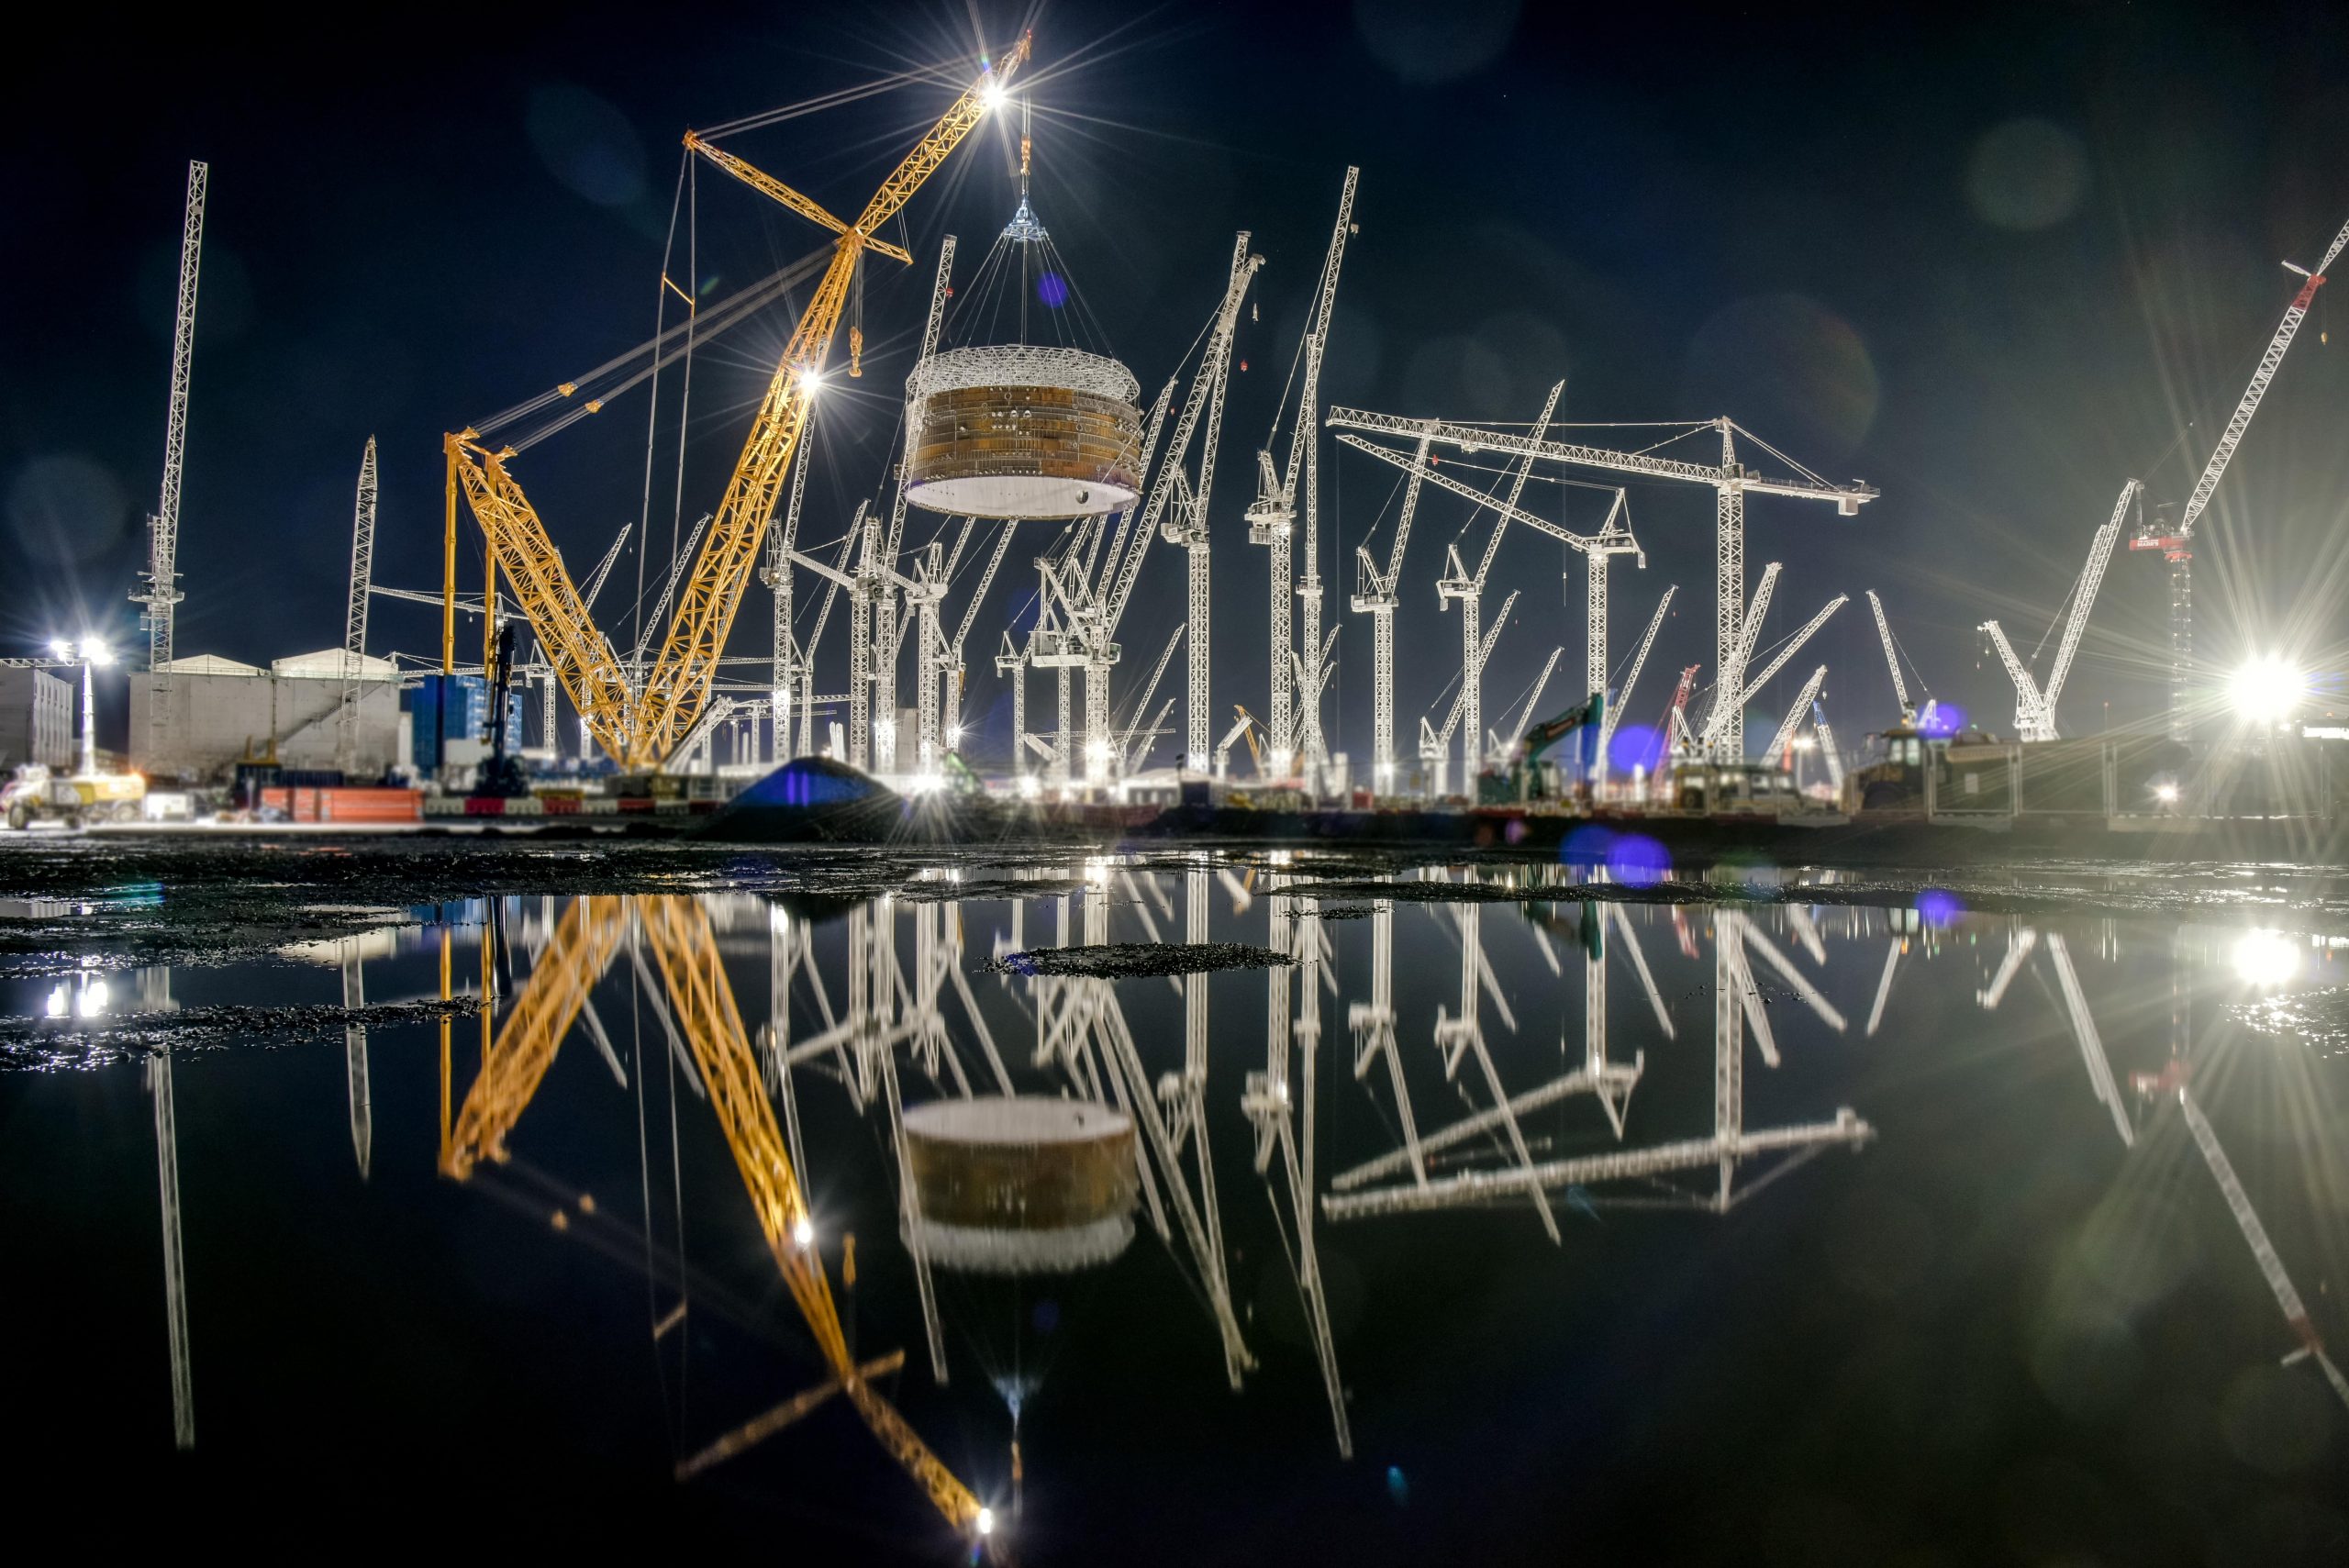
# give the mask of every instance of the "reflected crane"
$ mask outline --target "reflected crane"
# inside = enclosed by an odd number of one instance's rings
[[[677,1034],[688,1048],[778,1269],[831,1374],[885,1450],[918,1483],[951,1526],[966,1534],[984,1534],[992,1523],[974,1498],[874,1388],[851,1357],[827,1277],[813,1246],[813,1220],[763,1085],[760,1064],[744,1029],[707,911],[688,895],[590,895],[575,899],[510,1010],[472,1089],[440,1164],[443,1173],[462,1182],[485,1159],[504,1160],[507,1137],[530,1101],[587,995],[630,932],[640,938]]]
[[[1266,1069],[1246,1076],[1241,1106],[1256,1130],[1254,1169],[1264,1184],[1299,1296],[1331,1412],[1339,1456],[1352,1459],[1353,1443],[1314,1233],[1313,1202],[1318,1100],[1317,1078],[1322,990],[1336,988],[1329,969],[1330,951],[1315,899],[1297,899],[1293,928],[1289,897],[1276,893],[1271,900],[1268,940],[1293,956],[1302,997],[1294,1025],[1288,1016],[1287,970],[1276,966],[1269,974]],[[1293,1094],[1289,1072],[1292,1043],[1299,1055],[1301,1081]],[[1276,1156],[1288,1199],[1284,1207],[1272,1169]]]
[[[2288,1326],[2300,1341],[2299,1348],[2285,1357],[2286,1364],[2304,1358],[2313,1359],[2345,1406],[2349,1406],[2349,1381],[2330,1359],[2301,1297],[2297,1291],[2216,1135],[2190,1092],[2182,1084],[2178,1090],[2179,1105],[2193,1138],[2268,1284]]]
[[[1350,1172],[1338,1174],[1321,1203],[1325,1218],[1341,1220],[1511,1203],[1528,1195],[1625,1180],[1656,1181],[1675,1172],[1717,1171],[1717,1185],[1708,1194],[1679,1193],[1663,1202],[1725,1214],[1829,1147],[1860,1147],[1875,1136],[1874,1128],[1846,1106],[1829,1121],[1748,1130],[1743,1122],[1743,1031],[1761,1011],[1746,955],[1758,951],[1775,969],[1786,960],[1740,913],[1724,909],[1715,912],[1715,1084],[1713,1129],[1708,1137],[1488,1170],[1472,1169],[1447,1176],[1372,1187]],[[1774,1154],[1788,1155],[1741,1187],[1735,1180],[1740,1165]],[[1775,1062],[1776,1052],[1765,1019],[1756,1035],[1766,1062]],[[1798,986],[1806,1002],[1820,1011],[1824,999]],[[1820,1015],[1838,1028],[1831,1007]]]

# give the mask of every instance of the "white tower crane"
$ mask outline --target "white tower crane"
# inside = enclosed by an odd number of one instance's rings
[[[144,592],[132,597],[142,606],[150,640],[149,672],[163,672],[174,657],[174,606],[183,600],[175,564],[204,212],[208,183],[208,165],[191,161],[188,174],[162,473],[157,511],[150,522],[150,550]],[[167,707],[160,689],[150,693],[149,751],[155,753]]]
[[[1481,680],[1481,673],[1507,623],[1520,594],[1514,590],[1505,598],[1500,613],[1475,647],[1464,651],[1463,679],[1442,728],[1437,730],[1423,716],[1420,724],[1419,755],[1426,772],[1427,786],[1431,798],[1440,798],[1448,794],[1448,762],[1451,740],[1462,723],[1468,701],[1468,682]],[[1476,742],[1472,740],[1464,748],[1464,788],[1475,790]]]
[[[1208,606],[1207,506],[1238,313],[1249,284],[1263,261],[1248,252],[1249,233],[1236,235],[1226,292],[1209,328],[1201,360],[1141,516],[1132,528],[1114,583],[1099,613],[1105,637],[1113,631],[1130,601],[1151,536],[1156,532],[1188,550],[1186,633],[1188,678],[1185,767],[1197,773],[1208,770],[1209,751],[1208,624]],[[1193,486],[1183,473],[1192,439],[1205,417],[1199,483]],[[1170,511],[1176,488],[1183,490],[1182,506]]]
[[[1349,604],[1354,612],[1371,614],[1374,618],[1374,790],[1379,795],[1392,792],[1395,783],[1394,695],[1395,689],[1394,616],[1398,601],[1397,587],[1426,467],[1432,421],[1422,430],[1414,460],[1407,466],[1408,476],[1386,566],[1383,573],[1364,546],[1357,546],[1357,584]],[[1329,422],[1335,426],[1337,410]]]
[[[2017,692],[2016,726],[2019,739],[2029,743],[2057,740],[2054,717],[2056,704],[2075,656],[2124,517],[2142,487],[2132,479],[2125,483],[2110,520],[2094,535],[2085,569],[2073,593],[2071,607],[2044,689],[2038,686],[1995,619],[1984,622],[1980,629],[1990,638],[2003,660]]]
[[[1795,732],[1803,719],[1810,716],[1827,674],[1827,665],[1821,664],[1816,668],[1788,708],[1765,753],[1765,759],[1775,759],[1785,754],[1794,740]]]
[[[1798,652],[1826,622],[1847,602],[1847,596],[1839,595],[1828,602],[1808,623],[1786,641],[1765,667],[1733,695],[1717,684],[1705,723],[1698,736],[1699,743],[1720,754],[1743,755],[1742,734],[1733,737],[1723,732],[1733,725],[1742,730],[1744,709],[1776,673]],[[1766,601],[1767,590],[1780,569],[1780,563],[1773,562],[1766,567],[1763,590],[1756,593],[1757,605]],[[1761,622],[1758,606],[1749,624],[1748,644],[1739,661],[1741,669],[1753,655],[1752,634]]]
[[[338,767],[347,775],[357,771],[357,737],[361,672],[363,665],[378,488],[375,439],[372,435],[365,444],[356,488],[345,644],[337,740]]]
[[[1901,722],[1911,727],[1920,721],[1920,713],[1911,699],[1900,665],[1900,657],[1883,606],[1875,590],[1869,590],[1865,593],[1870,606],[1891,679]],[[1929,700],[1928,710],[1932,706]]]
[[[1346,168],[1337,216],[1316,295],[1316,306],[1300,347],[1303,362],[1300,396],[1285,472],[1276,479],[1270,450],[1259,450],[1260,494],[1245,513],[1251,543],[1269,546],[1271,624],[1269,715],[1273,772],[1286,777],[1304,729],[1318,735],[1320,593],[1318,576],[1317,502],[1313,457],[1319,433],[1316,419],[1318,385],[1346,240],[1353,228],[1352,209],[1358,181],[1358,168]],[[1303,684],[1314,719],[1300,728],[1294,710],[1294,658],[1290,615],[1292,595],[1305,600],[1304,657],[1310,662]],[[1305,476],[1307,569],[1305,581],[1292,581],[1293,533],[1301,466]]]
[[[2172,569],[2170,735],[2174,740],[2186,741],[2189,728],[2185,711],[2185,684],[2192,653],[2190,546],[2194,526],[2207,506],[2300,326],[2317,289],[2324,284],[2329,269],[2349,244],[2349,224],[2343,224],[2313,272],[2287,261],[2282,264],[2306,280],[2284,315],[2186,505],[2174,532],[2140,528],[2130,543],[2132,550],[2162,550]]]
[[[1722,694],[1741,694],[1749,688],[1737,660],[1742,639],[1743,598],[1744,499],[1749,493],[1834,502],[1840,515],[1851,516],[1879,493],[1866,484],[1834,485],[1809,473],[1792,479],[1772,479],[1750,473],[1737,459],[1732,437],[1740,428],[1725,418],[1710,422],[1720,437],[1722,458],[1718,467],[1644,453],[1627,453],[1571,443],[1533,439],[1523,434],[1450,422],[1420,421],[1344,407],[1332,408],[1326,422],[1333,428],[1429,438],[1470,452],[1487,450],[1529,454],[1567,464],[1710,484],[1717,490],[1716,628],[1717,687]],[[1742,747],[1742,721],[1731,725],[1723,715],[1715,731],[1727,737],[1720,744]]]
[[[1393,575],[1399,572],[1400,554],[1420,484],[1431,484],[1496,511],[1503,520],[1522,523],[1580,551],[1590,562],[1589,611],[1586,653],[1586,678],[1603,683],[1607,668],[1606,644],[1607,561],[1617,553],[1644,556],[1628,530],[1620,525],[1626,501],[1619,489],[1598,536],[1582,536],[1442,473],[1426,458],[1425,442],[1412,458],[1341,430],[1339,441],[1407,471],[1409,477],[1387,576],[1380,579],[1367,551],[1357,550],[1363,574],[1381,595],[1357,594],[1354,608],[1380,612],[1386,624],[1379,642],[1385,679],[1375,683],[1375,714],[1386,721],[1386,737],[1391,746]]]
[[[916,428],[909,406],[903,421],[907,449],[897,472],[896,492],[885,533],[863,574],[873,596],[870,632],[874,643],[867,658],[871,681],[868,733],[872,765],[882,772],[894,772],[898,764],[896,747],[898,656],[902,636],[896,595],[887,583],[907,581],[896,570],[902,554],[904,528],[907,509],[907,477],[910,472]],[[951,234],[942,242],[920,349],[920,361],[935,354],[950,290],[955,240]],[[935,687],[926,668],[920,676],[931,695],[934,720]],[[861,685],[852,692],[852,703],[864,703],[868,693]],[[926,646],[917,655],[918,663],[931,653]]]
[[[1502,510],[1497,514],[1477,567],[1472,577],[1464,570],[1455,549],[1446,551],[1452,573],[1437,581],[1439,605],[1456,603],[1460,606],[1462,655],[1459,718],[1463,732],[1463,782],[1472,782],[1478,770],[1479,749],[1483,743],[1481,675],[1484,665],[1481,607],[1484,588],[1509,521],[1509,513],[1518,509],[1533,462],[1530,457],[1515,465]],[[1563,381],[1554,384],[1532,428],[1536,439],[1545,436],[1564,384]]]

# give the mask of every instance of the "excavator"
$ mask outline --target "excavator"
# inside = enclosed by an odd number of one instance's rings
[[[1583,771],[1543,759],[1542,753],[1577,730],[1595,740],[1604,721],[1605,694],[1593,692],[1586,702],[1526,728],[1512,750],[1505,766],[1486,768],[1477,779],[1477,804],[1482,806],[1512,806],[1561,802],[1575,798]]]

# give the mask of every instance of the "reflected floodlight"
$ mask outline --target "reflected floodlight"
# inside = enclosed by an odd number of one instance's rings
[[[2299,966],[2299,949],[2291,940],[2274,930],[2254,930],[2239,939],[2232,951],[2232,962],[2238,977],[2251,985],[2265,988],[2281,985],[2295,977]]]

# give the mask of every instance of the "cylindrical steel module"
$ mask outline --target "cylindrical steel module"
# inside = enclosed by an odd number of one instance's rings
[[[1141,417],[1134,402],[1140,389],[1130,371],[1113,360],[1071,349],[1005,344],[940,352],[918,365],[907,382],[910,429],[907,500],[934,511],[986,517],[1055,518],[1101,515],[1128,508],[1138,498]]]
[[[1131,1241],[1137,1189],[1134,1127],[1129,1116],[1100,1104],[1040,1096],[992,1096],[967,1100],[944,1100],[907,1108],[903,1128],[915,1195],[907,1243],[921,1245],[936,1267],[996,1273],[1063,1273],[1108,1262]]]

